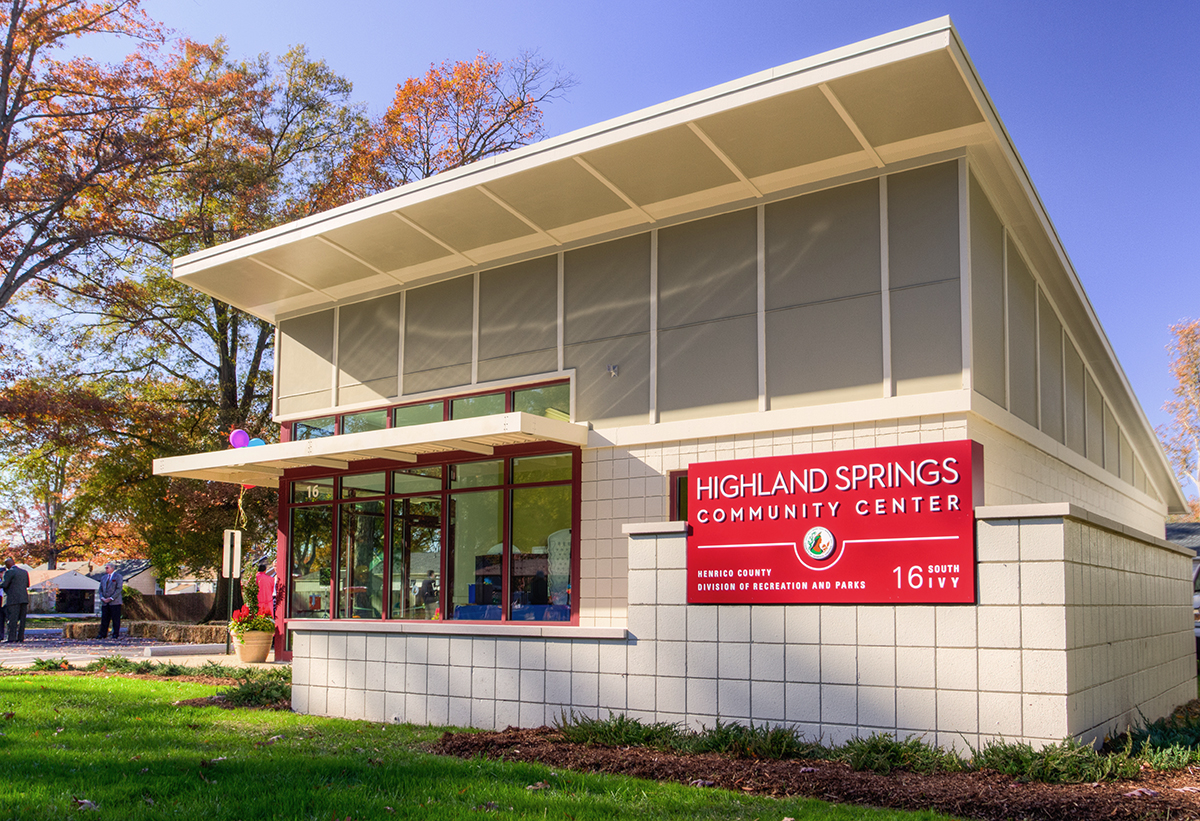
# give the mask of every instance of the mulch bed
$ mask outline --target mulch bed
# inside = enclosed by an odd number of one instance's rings
[[[1146,770],[1138,780],[1077,785],[1021,783],[992,771],[927,775],[899,771],[887,775],[853,771],[845,764],[820,760],[740,760],[714,754],[685,755],[645,748],[620,748],[570,743],[551,727],[478,733],[448,733],[427,748],[432,753],[469,758],[480,757],[537,763],[582,772],[617,774],[704,788],[713,787],[768,796],[802,796],[840,803],[911,810],[932,809],[952,816],[989,821],[1032,819],[1051,821],[1096,821],[1112,819],[1200,819],[1200,768],[1166,772]]]

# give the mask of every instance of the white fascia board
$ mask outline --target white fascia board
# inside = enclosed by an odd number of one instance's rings
[[[173,266],[174,276],[183,277],[219,263],[243,257],[477,185],[483,185],[494,179],[590,151],[601,147],[809,85],[813,85],[949,46],[953,32],[949,17],[944,17],[754,74],[467,165],[303,219],[175,259]]]
[[[1148,448],[1157,458],[1156,478],[1169,486],[1163,490],[1176,496],[1175,504],[1186,508],[1186,498],[1177,478],[1169,467],[1170,462],[1136,395],[1087,294],[1080,278],[1030,174],[964,46],[956,31],[950,27],[948,34],[952,37],[951,52],[993,133],[994,141],[1007,161],[1014,181],[1019,185],[1026,200],[1030,205],[1066,276],[1071,290],[1090,329],[1094,334],[1126,400],[1126,407],[1140,427],[1138,431],[1141,448]],[[1068,306],[1057,305],[1061,311]]]
[[[183,475],[197,472],[264,468],[271,471],[284,463],[294,464],[316,459],[336,459],[347,454],[379,452],[382,459],[388,457],[382,452],[462,440],[485,441],[490,437],[522,434],[540,440],[578,446],[586,444],[588,429],[586,425],[545,418],[521,412],[317,438],[297,441],[155,459],[152,467],[156,475]]]

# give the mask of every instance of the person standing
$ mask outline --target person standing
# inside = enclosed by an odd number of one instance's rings
[[[101,619],[98,638],[102,640],[106,638],[110,621],[112,625],[112,639],[119,639],[122,606],[123,600],[122,595],[123,577],[116,569],[114,564],[110,562],[105,565],[106,575],[102,577],[99,592],[101,603]]]
[[[27,571],[17,565],[11,556],[4,561],[5,570],[0,580],[0,587],[4,592],[4,612],[7,631],[4,641],[8,643],[24,642],[24,632],[29,599],[28,591],[29,579]]]
[[[268,566],[264,563],[260,563],[257,567],[256,581],[257,585],[257,604],[259,611],[266,611],[274,619],[274,599],[275,579],[266,572]]]

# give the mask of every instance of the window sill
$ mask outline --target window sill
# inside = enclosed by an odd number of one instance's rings
[[[398,621],[309,620],[298,619],[286,622],[286,629],[295,632],[318,632],[379,633],[425,635],[457,635],[477,637],[600,639],[626,640],[628,634],[626,628],[612,627],[584,627],[558,624],[534,623],[505,623],[491,624],[475,622],[433,621],[422,622]]]

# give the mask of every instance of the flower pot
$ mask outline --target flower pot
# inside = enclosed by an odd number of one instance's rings
[[[265,662],[268,654],[273,645],[274,633],[267,631],[246,631],[240,636],[233,634],[233,642],[237,658],[243,662]]]

